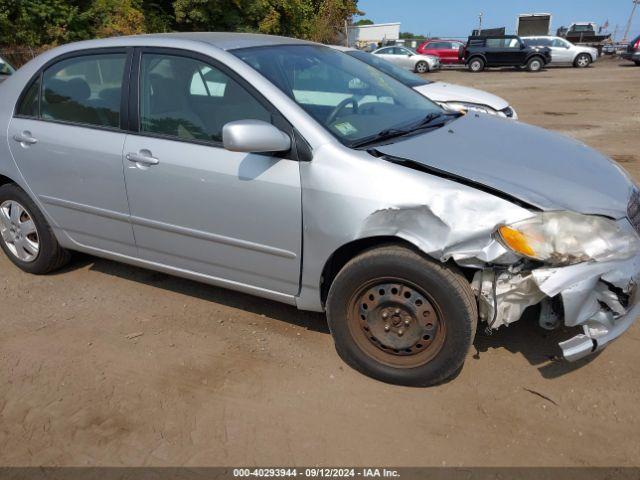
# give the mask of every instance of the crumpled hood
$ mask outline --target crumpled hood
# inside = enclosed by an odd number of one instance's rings
[[[457,176],[502,192],[544,210],[555,210],[566,209],[581,213],[606,215],[617,219],[626,216],[627,203],[634,184],[620,167],[600,153],[573,139],[533,126],[493,116],[473,113],[465,115],[436,130],[375,148],[380,152],[387,155],[417,162],[431,168]]]
[[[510,105],[508,102],[500,97],[484,91],[472,88],[441,82],[435,82],[428,84],[419,86],[414,88],[420,93],[432,100],[438,102],[449,102],[454,101],[465,102],[489,106],[496,110],[502,110]]]

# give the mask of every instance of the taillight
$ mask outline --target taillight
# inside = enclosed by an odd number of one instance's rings
[[[636,42],[634,46],[634,49],[640,49],[640,37],[639,37]]]

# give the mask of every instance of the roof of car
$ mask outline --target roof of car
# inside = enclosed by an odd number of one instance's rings
[[[105,47],[117,45],[134,45],[139,43],[144,44],[145,40],[150,40],[157,44],[158,41],[167,41],[167,46],[171,46],[171,41],[187,41],[205,43],[224,50],[230,50],[244,48],[253,48],[263,46],[286,45],[317,45],[316,43],[294,38],[262,34],[219,32],[176,32],[114,37],[73,43],[68,45],[69,49]]]

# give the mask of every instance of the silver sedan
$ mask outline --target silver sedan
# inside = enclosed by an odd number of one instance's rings
[[[377,55],[391,63],[392,63],[403,69],[407,69],[416,73],[425,73],[440,69],[441,65],[439,57],[431,55],[422,55],[404,46],[388,46],[373,51],[372,54]]]
[[[325,311],[339,356],[359,371],[383,381],[406,385],[432,385],[454,377],[462,366],[479,324],[492,330],[519,320],[527,307],[539,305],[541,328],[576,327],[580,332],[560,345],[567,359],[574,360],[601,349],[629,328],[639,312],[636,291],[640,261],[640,192],[624,171],[605,156],[574,141],[535,127],[476,112],[449,113],[406,85],[352,57],[325,46],[293,39],[245,34],[183,33],[113,38],[66,45],[48,51],[18,70],[0,89],[0,246],[16,267],[33,274],[45,274],[63,266],[75,250],[240,291],[314,311]]]

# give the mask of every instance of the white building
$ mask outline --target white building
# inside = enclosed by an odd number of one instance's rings
[[[348,27],[348,42],[350,46],[363,45],[367,45],[373,43],[392,41],[398,41],[400,34],[400,22],[396,23],[373,24],[369,25],[353,26]]]

